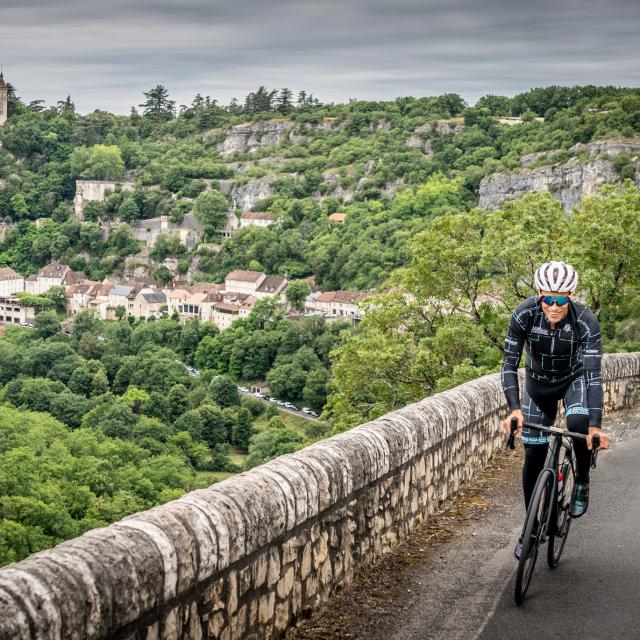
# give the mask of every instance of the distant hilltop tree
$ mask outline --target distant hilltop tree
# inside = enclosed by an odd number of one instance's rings
[[[175,114],[175,101],[169,99],[169,94],[167,89],[163,85],[158,85],[147,92],[142,92],[146,99],[145,102],[139,105],[143,110],[143,115],[151,119],[159,122],[171,120]]]

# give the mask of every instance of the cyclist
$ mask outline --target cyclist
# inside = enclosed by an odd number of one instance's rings
[[[511,318],[505,342],[501,378],[503,388],[511,413],[504,423],[504,429],[508,430],[511,419],[517,417],[519,429],[525,423],[550,426],[554,424],[559,400],[563,401],[568,430],[588,434],[588,440],[574,440],[576,462],[576,482],[570,512],[574,518],[584,515],[588,508],[591,435],[600,433],[602,450],[610,447],[609,437],[600,431],[603,403],[601,371],[601,338],[598,320],[585,305],[573,299],[578,283],[578,275],[571,265],[561,262],[553,261],[542,264],[535,273],[535,284],[539,295],[527,299],[516,308]],[[523,486],[525,506],[529,503],[538,476],[544,465],[550,437],[537,430],[524,427],[521,435],[525,450],[523,473]],[[526,350],[524,391],[520,399],[517,372],[523,348]],[[522,544],[520,539],[514,554],[519,558]]]

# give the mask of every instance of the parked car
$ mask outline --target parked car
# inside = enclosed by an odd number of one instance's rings
[[[252,394],[256,397],[260,398],[264,398],[264,394],[258,391],[257,391]]]
[[[290,408],[293,406],[291,402],[285,402],[283,403],[285,407]]]
[[[285,402],[280,400],[276,400],[277,404],[280,406],[286,406],[286,403]]]
[[[274,397],[269,397],[266,399],[270,402],[277,402],[277,399]]]
[[[246,393],[249,391],[247,387],[242,386],[238,386],[238,390],[241,392]]]
[[[314,412],[316,411],[311,410],[308,414],[314,417],[318,417],[318,413]]]
[[[296,406],[292,404],[289,408],[290,410],[295,411],[299,411],[299,410]]]
[[[303,413],[307,414],[311,414],[312,412],[312,410],[307,407],[303,407],[302,410]]]

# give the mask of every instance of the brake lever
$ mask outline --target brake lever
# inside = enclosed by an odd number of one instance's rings
[[[597,456],[599,451],[600,443],[600,438],[599,434],[594,434],[592,437],[592,441],[591,464],[591,468],[595,469],[597,465]]]
[[[513,450],[515,449],[515,434],[518,428],[518,420],[516,417],[512,417],[510,424],[510,433],[507,440],[505,447],[506,448]]]

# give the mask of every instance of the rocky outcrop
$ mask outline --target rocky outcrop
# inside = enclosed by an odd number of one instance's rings
[[[217,147],[218,151],[223,155],[229,155],[235,152],[253,152],[258,149],[277,144],[287,138],[289,131],[295,124],[289,121],[264,121],[266,122],[249,123],[238,125],[226,130],[224,139]]]
[[[277,180],[279,176],[264,176],[266,177],[251,180],[243,184],[235,184],[231,190],[230,195],[234,207],[246,211],[251,209],[258,201],[266,198],[274,194],[273,183]]]
[[[527,193],[547,191],[562,202],[564,210],[568,212],[580,203],[583,198],[592,194],[604,184],[621,182],[621,178],[611,159],[622,153],[628,154],[636,169],[634,180],[640,186],[640,173],[638,157],[640,150],[640,141],[600,141],[572,147],[569,152],[577,155],[586,156],[588,160],[581,160],[575,157],[560,165],[543,166],[510,174],[494,174],[483,179],[479,187],[479,206],[486,209],[497,209],[504,201],[517,199]],[[522,157],[521,163],[526,167],[543,157],[551,158],[556,152],[542,152]]]
[[[224,139],[216,147],[222,155],[227,156],[235,152],[253,152],[259,149],[275,145],[284,140],[288,140],[295,144],[302,144],[307,142],[311,133],[315,131],[340,131],[345,124],[336,118],[324,118],[322,122],[297,124],[292,121],[276,120],[239,124],[224,131]],[[203,141],[209,141],[214,140],[220,136],[223,130],[219,129],[213,129],[203,134]]]
[[[430,135],[454,135],[464,132],[465,126],[461,120],[456,120],[452,121],[446,120],[439,120],[434,122],[429,122],[416,128],[413,133],[406,141],[407,146],[414,148],[419,148],[425,155],[429,156],[433,155],[432,145],[430,139]]]
[[[424,154],[428,156],[432,156],[433,152],[431,142],[429,139],[425,139],[418,134],[414,132],[406,141],[407,146],[420,149]]]

